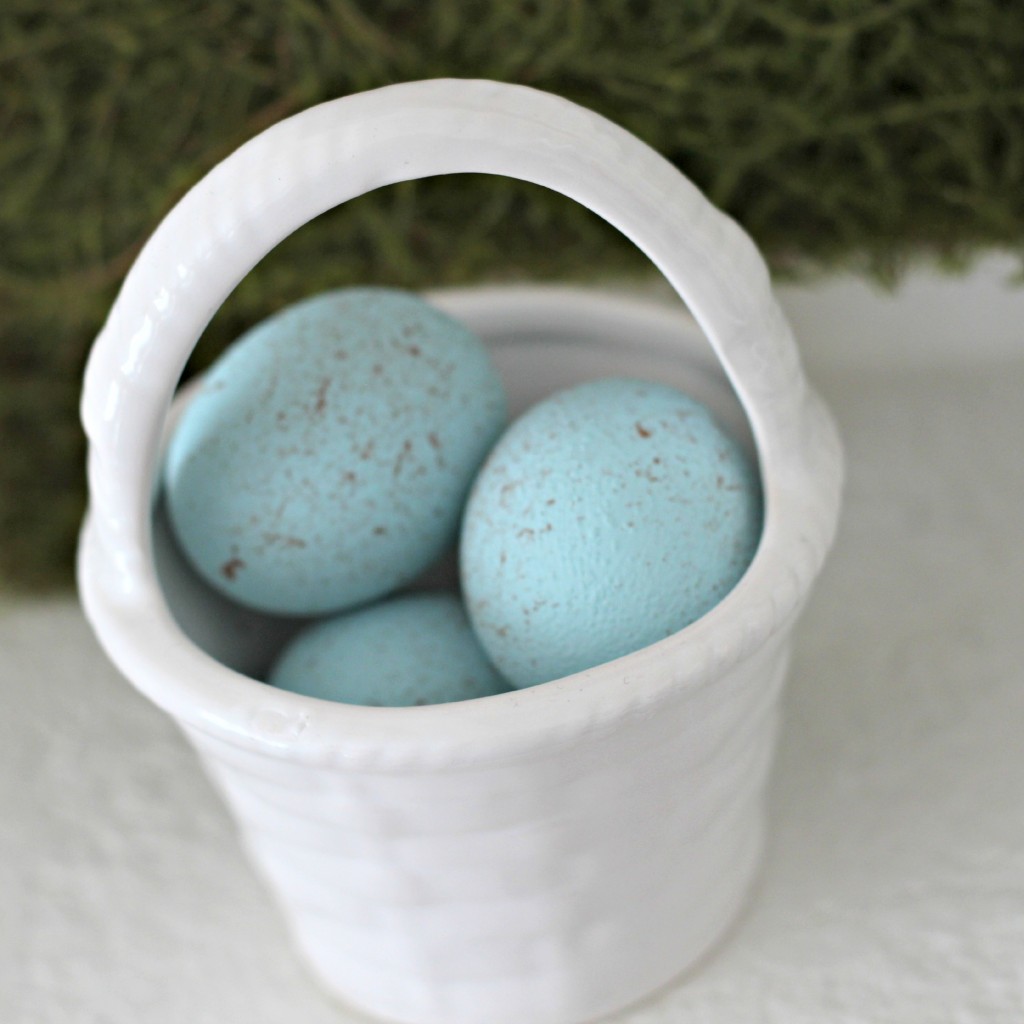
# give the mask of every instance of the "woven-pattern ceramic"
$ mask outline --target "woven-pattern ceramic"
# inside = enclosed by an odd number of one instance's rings
[[[443,80],[390,87],[318,106],[267,130],[212,170],[163,221],[133,266],[90,357],[83,395],[92,503],[80,546],[79,578],[84,607],[105,649],[129,680],[180,723],[230,804],[254,862],[267,879],[307,959],[332,991],[372,1013],[413,1024],[568,1024],[609,1013],[667,982],[709,948],[741,904],[759,855],[764,780],[771,754],[789,633],[832,539],[839,502],[840,452],[832,422],[803,378],[792,337],[772,297],[765,267],[751,241],[657,154],[614,125],[561,99],[524,88],[493,83]],[[744,409],[760,462],[766,501],[764,538],[747,575],[719,607],[675,636],[604,666],[528,690],[457,704],[398,709],[327,704],[264,686],[245,676],[232,655],[259,626],[201,609],[208,630],[224,633],[227,666],[182,630],[189,590],[156,570],[152,503],[153,477],[172,393],[191,347],[228,292],[274,244],[320,212],[375,187],[414,177],[473,171],[515,176],[557,189],[602,215],[643,249],[684,299],[716,353]]]

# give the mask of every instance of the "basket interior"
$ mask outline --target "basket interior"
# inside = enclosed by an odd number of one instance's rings
[[[510,287],[433,293],[430,300],[474,329],[489,346],[504,381],[513,417],[554,391],[586,380],[614,376],[637,377],[673,385],[706,404],[724,427],[755,457],[755,446],[744,410],[699,328],[680,307],[620,298],[589,290]],[[174,544],[160,501],[155,506],[153,534],[155,568],[170,611],[185,635],[203,651],[235,670],[259,680],[283,645],[306,620],[275,617],[240,608],[213,591],[192,570]],[[454,554],[426,576],[421,586],[456,581]],[[188,396],[182,395],[176,404],[179,409]]]

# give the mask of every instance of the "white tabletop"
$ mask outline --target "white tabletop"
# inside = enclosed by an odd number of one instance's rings
[[[920,278],[897,297],[880,296],[854,282],[784,293],[814,380],[837,415],[848,452],[848,486],[838,542],[796,634],[783,735],[771,787],[771,832],[766,864],[749,909],[702,969],[618,1019],[620,1024],[875,1024],[1018,1024],[1024,1017],[1024,512],[1024,292],[1003,289],[999,260],[961,284]],[[119,679],[97,648],[72,596],[0,604],[0,893],[0,1021],[37,1024],[181,1024],[352,1024],[363,1019],[321,995],[291,951],[275,911],[243,858],[228,818],[175,727]],[[872,334],[857,349],[857,318]],[[905,337],[878,338],[896,324]]]

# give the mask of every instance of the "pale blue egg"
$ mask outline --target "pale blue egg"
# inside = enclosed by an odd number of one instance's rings
[[[462,586],[470,618],[488,656],[515,686],[528,686],[583,670],[631,652],[677,632],[707,612],[733,588],[754,556],[762,528],[762,501],[758,475],[740,446],[718,426],[704,405],[666,385],[626,379],[592,381],[555,394],[526,412],[499,440],[474,483],[464,518],[460,553]]]
[[[438,557],[456,534],[463,503],[474,474],[505,422],[505,398],[499,376],[483,343],[465,327],[413,294],[388,289],[364,288],[328,292],[291,306],[247,332],[215,364],[184,411],[168,448],[164,479],[169,518],[185,555],[212,586],[243,604],[269,612],[298,615],[331,613],[376,599],[412,580]]]
[[[354,704],[398,707],[457,701],[499,693],[510,689],[481,650],[459,599],[451,593],[429,592],[397,597],[308,626],[282,652],[267,678],[272,685],[308,696]]]

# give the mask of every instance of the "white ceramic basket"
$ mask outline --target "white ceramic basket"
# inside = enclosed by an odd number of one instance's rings
[[[832,539],[838,510],[842,458],[832,421],[803,378],[791,334],[773,298],[766,269],[751,241],[668,163],[630,134],[569,102],[530,89],[481,81],[439,80],[394,86],[320,105],[264,131],[208,174],[165,218],[134,264],[89,358],[83,400],[92,499],[78,554],[81,598],[100,641],[127,679],[179,722],[237,819],[245,846],[281,907],[299,948],[328,989],[366,1012],[411,1024],[570,1024],[606,1015],[661,987],[707,951],[738,912],[760,856],[764,792],[791,629]],[[330,207],[389,182],[457,172],[485,172],[531,180],[571,197],[607,219],[648,253],[696,318],[582,292],[537,289],[448,292],[434,297],[491,342],[516,406],[562,383],[615,371],[669,379],[711,401],[749,437],[760,461],[766,508],[762,545],[744,578],[717,608],[678,634],[614,662],[525,691],[454,704],[394,709],[329,704],[271,688],[250,678],[280,637],[280,625],[230,608],[197,584],[154,528],[153,482],[171,399],[186,358],[209,319],[246,272],[286,235]]]

